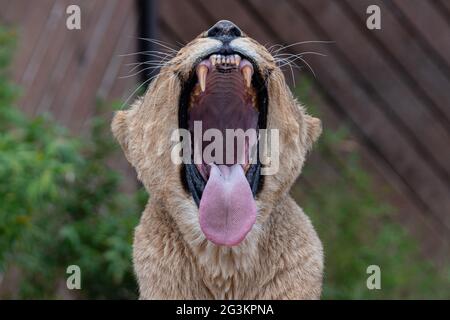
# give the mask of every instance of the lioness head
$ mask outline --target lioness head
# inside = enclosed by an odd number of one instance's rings
[[[153,204],[166,211],[176,223],[186,240],[191,243],[201,243],[207,239],[217,245],[234,246],[261,230],[277,203],[284,197],[299,174],[307,152],[321,133],[321,124],[319,120],[306,114],[304,109],[294,98],[285,81],[284,75],[267,49],[245,34],[233,23],[223,19],[179,50],[175,56],[162,67],[159,74],[151,83],[144,97],[137,100],[129,110],[117,112],[112,122],[112,130],[123,149],[128,160],[135,168],[139,178],[149,192]],[[252,142],[246,137],[243,144],[230,147],[225,133],[227,129],[253,130],[258,133],[263,130],[278,130],[278,171],[263,176],[262,171],[271,164],[264,161],[259,154],[254,158],[251,151],[261,149],[258,141]],[[185,162],[173,161],[173,133],[182,128],[194,135],[188,144],[189,148],[206,152],[211,141],[218,142],[216,137],[205,137],[209,128],[214,134],[224,134],[223,148],[219,147],[215,152],[224,151],[225,155],[233,151],[240,156],[209,160],[202,154],[199,161]],[[196,123],[202,126],[198,132],[194,131]],[[189,160],[194,160],[195,150],[189,156]],[[203,139],[198,140],[199,132]]]

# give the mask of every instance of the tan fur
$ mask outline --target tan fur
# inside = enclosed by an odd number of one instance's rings
[[[257,221],[252,230],[241,244],[232,248],[216,246],[205,239],[198,222],[198,209],[190,194],[183,189],[180,177],[181,165],[172,164],[170,155],[173,144],[170,140],[173,130],[178,129],[178,100],[182,81],[186,80],[197,57],[218,49],[219,41],[200,36],[181,49],[161,71],[159,76],[153,81],[144,97],[136,101],[129,110],[117,112],[112,123],[113,132],[150,195],[150,199],[144,211],[135,233],[133,261],[139,284],[141,299],[319,299],[321,292],[323,265],[322,245],[309,219],[288,193],[290,188],[300,173],[308,150],[321,133],[321,124],[319,120],[306,114],[304,109],[293,97],[285,82],[284,76],[268,51],[254,40],[245,36],[234,41],[230,44],[243,50],[256,61],[261,71],[267,78],[267,86],[269,95],[268,128],[280,129],[280,169],[277,174],[264,177],[264,185],[256,199],[258,210]]]

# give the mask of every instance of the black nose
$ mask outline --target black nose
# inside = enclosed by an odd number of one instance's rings
[[[218,22],[207,31],[207,36],[210,37],[218,38],[221,40],[230,40],[230,39],[242,36],[242,32],[235,24],[230,21],[226,20],[221,20]]]

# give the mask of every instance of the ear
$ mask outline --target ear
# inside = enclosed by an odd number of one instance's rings
[[[128,133],[127,112],[125,111],[117,111],[114,116],[112,121],[111,128],[112,132],[114,136],[121,146],[126,156],[128,155]]]
[[[307,133],[306,141],[308,150],[312,149],[312,145],[317,141],[322,132],[322,127],[321,120],[317,118],[307,115],[304,116],[304,117],[306,125]]]

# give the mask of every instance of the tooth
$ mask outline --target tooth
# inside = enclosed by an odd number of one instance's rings
[[[228,64],[229,66],[230,62],[230,57],[228,57],[230,56],[226,57],[226,64]]]
[[[235,54],[234,57],[236,66],[239,66],[241,59],[241,57],[239,55]]]
[[[210,58],[210,61],[212,65],[215,65],[216,63],[216,55],[212,55]]]
[[[249,87],[251,86],[252,70],[251,66],[247,65],[245,65],[241,70],[242,73],[244,77],[247,87]]]
[[[222,56],[221,63],[224,64],[225,64],[226,60],[225,56]]]
[[[197,69],[197,75],[200,86],[202,92],[204,92],[206,88],[206,78],[208,71],[208,67],[204,65],[199,65]]]
[[[230,55],[230,56],[229,60],[230,58],[230,63],[233,65],[235,65],[235,59],[234,55]]]

